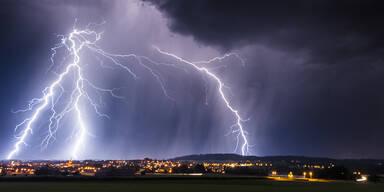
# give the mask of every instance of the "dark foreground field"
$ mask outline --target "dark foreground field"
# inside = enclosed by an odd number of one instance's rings
[[[230,191],[234,192],[249,191],[278,192],[309,192],[313,191],[324,192],[351,192],[355,191],[370,192],[384,192],[384,184],[367,184],[345,183],[319,183],[297,182],[287,182],[266,180],[238,179],[215,179],[181,180],[163,179],[161,180],[132,180],[110,181],[67,181],[63,182],[45,181],[36,181],[32,182],[18,181],[4,181],[0,182],[0,191],[3,192],[51,192],[55,191],[72,192],[82,191],[103,192],[125,191],[150,192],[165,191],[170,192],[175,191],[192,192],[203,191],[212,192],[217,191],[223,192]]]

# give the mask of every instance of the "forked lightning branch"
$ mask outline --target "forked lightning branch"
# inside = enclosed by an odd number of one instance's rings
[[[32,134],[35,126],[42,120],[48,121],[46,128],[48,133],[41,141],[42,147],[46,147],[55,140],[56,131],[62,126],[62,119],[70,114],[75,118],[76,126],[74,133],[71,139],[73,144],[71,154],[67,154],[73,159],[78,159],[81,154],[81,148],[84,148],[84,140],[89,135],[90,129],[84,119],[85,112],[82,108],[83,104],[87,104],[91,106],[96,114],[100,116],[108,117],[106,114],[102,113],[98,104],[91,96],[90,88],[98,92],[104,92],[110,94],[112,97],[121,98],[121,96],[117,95],[114,88],[108,89],[97,86],[85,77],[82,62],[81,53],[85,51],[90,51],[110,61],[111,64],[125,71],[135,79],[138,77],[129,66],[120,61],[123,58],[134,58],[135,64],[139,65],[149,72],[156,79],[158,84],[166,97],[171,98],[168,94],[165,87],[165,83],[160,73],[149,65],[147,63],[177,67],[183,67],[170,64],[158,62],[147,57],[134,54],[129,54],[125,55],[108,53],[99,47],[96,43],[102,38],[101,33],[88,28],[83,30],[75,29],[67,35],[60,36],[61,40],[59,44],[52,48],[52,55],[51,60],[54,61],[57,53],[60,49],[65,49],[68,54],[65,58],[70,58],[69,61],[61,72],[57,73],[56,79],[48,86],[43,89],[41,97],[32,99],[26,109],[19,110],[18,112],[29,112],[30,116],[26,118],[15,127],[16,135],[16,139],[12,149],[8,154],[7,159],[15,158],[19,154],[23,152],[23,146],[27,144],[28,138],[33,136]],[[243,120],[240,115],[238,110],[231,103],[224,91],[225,85],[221,78],[212,71],[205,65],[225,59],[228,57],[234,57],[244,62],[238,54],[231,53],[205,61],[192,62],[154,46],[154,50],[158,53],[164,56],[169,57],[181,64],[190,66],[198,72],[206,76],[215,83],[219,94],[223,104],[226,108],[235,118],[235,122],[231,127],[237,141],[235,149],[240,145],[240,150],[242,155],[246,155],[249,150],[249,145],[246,132],[243,125]],[[69,81],[73,81],[74,86],[66,91],[63,85]],[[59,102],[64,103],[64,107],[57,107]],[[64,91],[70,93],[69,96],[63,96]],[[48,118],[43,113],[49,113]]]

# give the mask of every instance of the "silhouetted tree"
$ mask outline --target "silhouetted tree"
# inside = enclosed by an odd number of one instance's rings
[[[268,175],[268,171],[267,170],[262,168],[246,167],[236,167],[232,168],[227,168],[226,171],[227,174],[240,175],[253,175],[266,176]]]
[[[49,167],[50,166],[43,166],[45,167],[41,167],[37,169],[36,168],[35,175],[40,176],[51,176],[60,175],[60,173],[58,169]]]
[[[352,179],[352,175],[350,171],[346,167],[342,166],[336,166],[331,168],[322,170],[318,172],[318,177],[320,178],[333,179],[344,180],[348,180]]]
[[[198,164],[194,166],[193,171],[193,172],[198,173],[205,173],[205,168],[203,164]]]
[[[374,174],[374,175],[369,176],[368,180],[372,182],[376,183],[380,181],[380,179],[378,175]]]
[[[188,173],[189,172],[188,167],[186,164],[182,164],[180,167],[176,167],[173,169],[174,173]]]

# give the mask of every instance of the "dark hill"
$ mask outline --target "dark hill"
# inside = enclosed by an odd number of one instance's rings
[[[243,156],[236,154],[198,154],[194,155],[190,155],[178,157],[169,160],[187,161],[208,162],[233,161],[258,161],[272,163],[285,163],[294,164],[298,163],[313,164],[320,164],[325,165],[330,163],[335,164],[355,167],[356,166],[360,167],[369,166],[369,167],[373,166],[384,167],[384,160],[374,159],[336,159],[320,157],[291,156]]]

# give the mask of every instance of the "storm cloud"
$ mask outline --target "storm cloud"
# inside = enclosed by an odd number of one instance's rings
[[[318,156],[326,154],[337,157],[353,157],[358,154],[364,157],[384,157],[376,146],[384,144],[380,138],[384,135],[383,126],[384,70],[383,65],[384,49],[383,2],[374,0],[362,1],[355,0],[347,1],[310,1],[294,0],[290,1],[268,0],[253,1],[207,0],[186,1],[170,0],[146,0],[157,7],[168,20],[168,26],[173,32],[192,37],[201,44],[215,47],[223,52],[241,50],[247,56],[249,69],[246,73],[248,85],[254,83],[262,86],[256,89],[263,97],[256,99],[263,104],[253,106],[255,117],[259,121],[257,134],[264,136],[256,137],[264,142],[258,143],[260,153],[268,154],[291,154],[300,149],[298,153]],[[260,66],[265,66],[266,73],[260,72]],[[256,81],[256,76],[263,78]],[[258,108],[266,109],[263,113]],[[250,89],[249,85],[243,89]]]
[[[87,113],[88,123],[92,131],[87,137],[87,149],[81,154],[83,158],[107,159],[166,158],[195,153],[233,153],[236,142],[234,135],[226,136],[233,122],[233,115],[226,110],[217,93],[217,85],[204,75],[181,63],[156,53],[153,49],[153,45],[193,61],[207,59],[228,52],[236,52],[244,59],[245,65],[232,57],[208,66],[232,89],[225,90],[231,102],[246,121],[244,125],[251,145],[250,155],[301,155],[343,158],[384,158],[384,154],[379,146],[384,145],[384,84],[382,7],[380,1],[279,1],[179,0],[134,0],[58,1],[39,0],[33,1],[5,0],[0,2],[0,20],[3,25],[0,31],[0,60],[1,64],[0,77],[1,96],[0,109],[0,143],[3,147],[0,157],[4,157],[14,142],[14,126],[29,114],[13,114],[10,110],[22,108],[31,98],[41,96],[41,90],[55,78],[55,72],[62,70],[58,64],[51,71],[47,71],[50,64],[51,49],[58,41],[57,35],[70,33],[74,26],[81,28],[92,22],[106,22],[99,29],[104,32],[98,46],[109,52],[122,54],[133,53],[149,57],[154,60],[173,64],[178,67],[151,66],[162,76],[166,90],[175,100],[167,99],[154,76],[131,60],[125,62],[141,77],[137,81],[122,70],[100,68],[97,59],[90,59],[91,54],[84,54],[84,74],[99,86],[108,87],[122,87],[118,94],[124,95],[125,101],[104,96],[102,109],[111,119],[98,118],[91,110]],[[39,145],[46,132],[46,122],[42,121],[17,158],[26,159],[54,159],[67,158],[73,142],[67,135],[73,126],[65,125],[59,130],[57,140],[42,152]]]
[[[262,0],[258,1],[246,0],[236,2],[228,0],[204,0],[188,1],[166,0],[148,0],[159,8],[167,18],[170,29],[175,32],[191,36],[203,44],[216,46],[224,50],[228,50],[254,44],[260,44],[285,51],[306,53],[311,55],[311,59],[317,62],[336,63],[347,59],[351,60],[363,55],[368,56],[364,59],[372,56],[382,58],[384,41],[382,20],[384,13],[382,12],[383,2],[374,0],[362,1],[355,0],[347,1],[332,1],[328,0],[316,1],[294,0],[290,1],[272,0]]]

